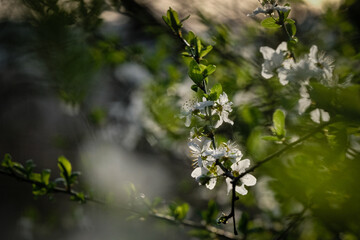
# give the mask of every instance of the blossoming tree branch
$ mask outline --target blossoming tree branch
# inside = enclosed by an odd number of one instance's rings
[[[212,80],[217,73],[217,67],[209,62],[206,58],[213,51],[213,46],[207,44],[193,32],[186,32],[183,27],[183,22],[189,18],[180,19],[177,12],[170,7],[163,19],[167,26],[183,46],[184,50],[182,54],[188,64],[188,75],[193,85],[187,90],[193,93],[193,98],[188,100],[182,107],[180,117],[183,119],[188,136],[187,143],[188,151],[193,161],[193,169],[189,174],[199,184],[212,191],[223,182],[227,189],[223,194],[230,195],[230,212],[219,215],[214,201],[209,201],[207,210],[202,213],[202,222],[186,219],[190,206],[186,203],[163,204],[157,199],[150,200],[136,190],[134,185],[130,185],[128,205],[111,204],[78,190],[79,172],[73,171],[71,162],[64,156],[59,157],[57,163],[60,177],[54,179],[47,168],[37,173],[34,162],[30,160],[23,164],[13,160],[9,154],[5,154],[0,166],[0,174],[5,175],[32,185],[32,192],[35,197],[48,196],[52,198],[54,194],[66,194],[74,201],[84,203],[88,201],[100,204],[108,204],[135,215],[138,219],[153,218],[205,231],[210,234],[203,238],[246,239],[250,231],[257,232],[256,228],[249,230],[249,216],[243,213],[240,219],[236,220],[236,205],[253,189],[260,185],[261,173],[256,172],[256,178],[252,173],[266,163],[279,157],[312,138],[318,138],[327,143],[330,148],[342,140],[346,145],[340,154],[344,155],[341,159],[352,160],[360,155],[356,148],[356,141],[350,141],[359,135],[360,103],[360,86],[352,81],[352,76],[340,76],[335,73],[335,59],[319,49],[316,44],[299,52],[299,40],[296,36],[297,31],[296,22],[288,16],[293,8],[288,4],[281,5],[276,0],[259,0],[260,6],[246,16],[250,18],[261,16],[261,27],[283,31],[285,38],[274,46],[261,46],[257,53],[262,57],[258,72],[262,82],[273,81],[280,86],[276,89],[281,95],[283,90],[291,94],[295,104],[285,110],[280,106],[271,106],[271,127],[268,135],[264,135],[260,138],[273,146],[274,151],[262,158],[251,157],[252,160],[243,157],[249,155],[242,152],[242,148],[235,137],[230,140],[220,136],[220,128],[235,128],[238,123],[235,119],[233,97],[231,91],[225,91],[226,87]],[[277,239],[284,239],[305,217],[315,198],[312,191],[307,191],[306,203],[302,202],[302,209],[297,213],[292,215],[291,221],[281,231],[270,227],[266,230],[277,235]],[[298,135],[286,129],[285,123],[289,117],[297,129],[302,123],[300,118],[307,123],[307,130]],[[324,167],[319,171],[326,176],[333,167],[337,181],[342,162],[338,166]],[[232,221],[233,231],[224,230],[218,226],[213,226],[215,219],[218,225]],[[347,202],[331,191],[326,190],[344,202]],[[320,185],[317,190],[328,186]],[[304,160],[301,165],[307,166]],[[345,199],[349,195],[343,194]]]

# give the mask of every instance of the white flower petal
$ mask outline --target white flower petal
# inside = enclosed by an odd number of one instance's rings
[[[274,7],[274,9],[282,12],[287,12],[292,9],[291,8],[290,6],[283,6],[277,5],[279,6]]]
[[[221,126],[223,122],[223,120],[220,116],[220,118],[216,123],[214,126],[214,128],[217,128]]]
[[[314,45],[310,48],[309,59],[316,63],[317,61],[318,63],[317,52],[318,54],[318,49],[316,45]]]
[[[262,46],[261,48],[260,46],[260,51],[262,54],[264,59],[267,60],[271,60],[272,57],[275,52],[275,50],[271,48],[266,46]]]
[[[243,159],[245,160],[241,160],[233,164],[232,163],[231,169],[234,171],[240,172],[238,173],[240,174],[245,171],[245,169],[249,167],[250,165],[250,160],[248,159]]]
[[[249,192],[245,189],[244,185],[240,185],[242,186],[237,186],[235,187],[235,191],[242,195],[245,195]]]
[[[279,52],[283,51],[285,52],[288,51],[287,46],[287,42],[283,41],[283,42],[279,44],[276,50],[277,53],[281,53]]]
[[[313,122],[314,121],[316,123],[321,123],[319,122],[324,121],[326,122],[330,120],[330,116],[329,113],[321,109],[318,108],[310,112],[310,116]]]
[[[211,178],[207,184],[206,183],[206,187],[210,190],[211,190],[215,187],[217,180],[216,182],[216,178]]]
[[[267,13],[267,10],[259,7],[257,8],[252,12],[254,13],[248,14],[246,15],[248,16],[255,16],[260,13],[265,13],[263,14]]]
[[[194,169],[191,174],[191,177],[196,178],[200,177],[202,174],[202,172],[201,167],[198,167]]]
[[[227,193],[228,195],[231,190],[232,188],[232,184],[231,181],[233,181],[229,178],[226,178],[227,189]]]
[[[244,185],[249,186],[253,186],[255,185],[257,181],[255,177],[254,176],[250,174],[248,174],[244,175],[241,179],[241,181]]]
[[[300,115],[304,113],[306,110],[311,104],[311,99],[307,98],[301,98],[300,100],[299,98],[298,104],[299,104],[298,108],[298,112]]]

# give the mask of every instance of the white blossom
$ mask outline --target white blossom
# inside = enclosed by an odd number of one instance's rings
[[[227,94],[224,91],[220,96],[218,100],[215,101],[212,112],[213,115],[216,114],[219,116],[219,119],[214,126],[216,128],[217,128],[222,125],[223,122],[226,122],[232,125],[234,124],[234,122],[228,118],[230,112],[232,112],[232,107],[231,107],[233,103],[229,101]]]
[[[312,64],[307,57],[302,59],[295,63],[293,59],[288,59],[284,61],[282,66],[278,69],[277,69],[279,80],[282,85],[285,85],[290,82],[295,82],[299,83],[308,81],[310,78],[316,76],[317,72],[317,70],[313,68]]]
[[[214,151],[212,155],[215,159],[219,159],[224,158],[228,159],[233,163],[237,162],[237,161],[241,160],[241,159],[243,155],[241,151],[239,150],[235,144],[228,141],[227,143],[223,143]]]
[[[262,54],[265,61],[262,65],[262,70],[261,74],[264,78],[268,79],[274,76],[274,70],[275,70],[281,66],[282,66],[284,59],[284,57],[287,53],[287,44],[286,42],[282,42],[277,48],[276,50],[273,49],[269,47],[265,46],[260,47],[260,51]]]
[[[298,112],[300,115],[304,113],[309,106],[311,105],[311,101],[310,96],[305,85],[306,84],[302,84],[300,88],[300,95],[301,97],[298,102],[299,107],[298,108]]]
[[[248,191],[246,190],[245,186],[254,186],[256,183],[256,179],[253,175],[249,174],[246,174],[242,177],[241,177],[235,188],[235,191],[242,195],[246,195]],[[238,161],[231,166],[233,176],[238,176],[246,171],[246,170],[250,165],[250,160],[248,159]],[[226,180],[227,185],[227,189],[228,195],[231,190],[232,190],[233,186],[231,182],[232,182],[232,179],[228,178]]]
[[[317,108],[317,109],[314,110],[310,112],[310,116],[313,122],[314,121],[315,123],[328,122],[330,120],[330,116],[329,113],[322,109]]]
[[[185,116],[185,126],[188,127],[190,126],[193,112],[197,110],[197,114],[202,115],[200,114],[204,114],[205,110],[205,108],[213,105],[215,103],[212,101],[207,101],[204,97],[202,102],[190,103],[188,102],[184,104],[180,117],[180,118],[184,118]]]
[[[328,56],[326,56],[324,52],[318,52],[318,47],[314,44],[310,49],[309,58],[310,61],[313,65],[313,67],[323,81],[325,84],[329,82],[333,77],[333,71],[334,67],[333,62],[334,64],[334,59]]]

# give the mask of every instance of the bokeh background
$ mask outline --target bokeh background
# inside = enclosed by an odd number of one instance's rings
[[[160,19],[171,5],[182,17],[191,16],[184,24],[184,29],[193,31],[214,48],[207,60],[218,67],[211,82],[220,82],[234,104],[234,110],[231,116],[235,123],[233,127],[223,125],[217,136],[218,140],[230,138],[239,145],[245,156],[256,162],[278,149],[278,145],[262,140],[261,136],[270,134],[271,116],[277,107],[287,112],[288,134],[295,139],[316,125],[309,118],[308,112],[299,118],[296,108],[298,90],[282,88],[276,79],[266,81],[260,76],[262,57],[259,51],[259,46],[276,46],[287,37],[279,31],[262,28],[259,23],[263,17],[250,18],[245,16],[260,4],[255,0],[200,1],[94,0],[0,0],[0,154],[10,153],[15,161],[23,162],[33,158],[38,170],[49,168],[57,176],[57,157],[64,155],[72,162],[74,169],[82,172],[79,187],[100,199],[108,199],[113,204],[127,206],[129,198],[126,189],[132,183],[140,194],[151,200],[160,196],[163,205],[186,202],[191,206],[187,218],[201,222],[201,212],[207,208],[209,200],[216,202],[219,216],[230,209],[230,200],[226,193],[226,184],[220,183],[213,192],[199,185],[191,178],[192,164],[187,148],[188,130],[179,116],[181,108],[192,96],[186,63],[181,56],[182,46]],[[358,239],[360,235],[360,193],[359,188],[360,152],[358,115],[345,114],[345,122],[330,129],[327,138],[320,134],[260,168],[254,173],[259,183],[237,202],[237,215],[247,219],[248,239],[271,239],[282,234],[290,222],[295,224],[285,235],[291,239]],[[198,239],[199,233],[187,234],[192,229],[136,216],[129,220],[131,213],[107,206],[90,203],[82,205],[69,201],[68,196],[56,195],[52,201],[45,197],[34,199],[30,185],[0,174],[0,239],[62,239]],[[297,54],[302,55],[314,44],[334,58],[336,66],[335,72],[341,81],[351,77],[353,84],[359,84],[359,2],[355,0],[337,1],[289,1],[292,7],[290,16],[296,20],[299,42]],[[354,96],[347,104],[357,106],[359,96]],[[231,231],[231,224],[222,227]]]

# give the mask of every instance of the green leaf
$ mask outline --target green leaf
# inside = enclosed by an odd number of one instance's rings
[[[180,20],[179,19],[177,12],[175,11],[171,8],[169,8],[169,10],[167,12],[167,16],[162,16],[162,18],[167,25],[176,33],[178,34],[180,29],[181,29],[182,25]]]
[[[26,161],[25,165],[25,169],[28,175],[29,174],[30,174],[36,166],[33,161],[34,160],[30,159]]]
[[[188,16],[184,18],[180,21],[181,23],[185,21],[190,18],[190,15],[188,15]]]
[[[293,37],[292,39],[287,42],[287,46],[289,50],[293,52],[295,49],[298,41],[296,37]]]
[[[33,189],[32,192],[35,198],[39,197],[37,196],[42,196],[46,194],[47,193],[47,189],[43,187],[41,187],[35,184],[32,185]]]
[[[71,175],[69,179],[69,183],[72,184],[74,184],[77,180],[78,176],[79,176],[82,174],[78,171],[75,172],[74,171]]]
[[[185,219],[186,216],[189,209],[189,205],[186,203],[182,203],[184,204],[179,205],[175,203],[169,205],[170,213],[176,220],[181,220]]]
[[[279,109],[278,109],[274,112],[273,117],[273,122],[274,132],[279,138],[283,138],[285,135],[285,115],[283,111]]]
[[[295,36],[296,32],[297,31],[296,26],[294,22],[287,22],[285,26],[287,30],[292,37]],[[286,20],[290,20],[292,19],[288,19]]]
[[[168,16],[162,16],[162,18],[166,24],[170,27],[170,22],[168,18],[166,17]]]
[[[198,64],[195,60],[191,60],[190,64],[189,65],[189,73],[188,71],[189,76],[194,82],[196,85],[201,86],[202,84],[203,79],[205,78],[203,75],[203,71],[205,70],[206,66],[201,64]]]
[[[80,203],[86,203],[86,198],[84,193],[80,192],[75,195],[71,196],[71,197],[70,199],[74,201],[76,201]]]
[[[209,77],[208,76],[215,72],[216,68],[216,66],[214,65],[210,65],[208,66],[207,66],[203,72],[203,76],[205,77]]]
[[[182,26],[182,25],[179,19],[177,12],[175,11],[171,8],[169,8],[167,15],[168,15],[168,19],[170,19],[171,26],[174,31],[177,32],[179,31]]]
[[[188,42],[191,43],[196,36],[192,31],[189,31],[187,37]]]
[[[291,8],[289,11],[283,12],[284,15],[284,19],[287,19],[291,11]],[[291,4],[287,3],[283,6],[291,6],[289,5]]]
[[[8,153],[4,155],[4,158],[1,164],[1,166],[8,168],[12,168],[13,166],[12,158],[10,154],[8,154]]]
[[[41,174],[41,182],[45,184],[46,185],[50,184],[49,183],[50,176],[51,174],[51,170],[49,169],[44,169]]]
[[[210,91],[209,99],[207,100],[216,101],[218,99],[219,99],[220,94],[223,92],[222,87],[223,86],[219,83],[218,83],[212,87]]]
[[[271,17],[264,19],[261,23],[262,26],[266,28],[279,28],[282,26],[278,24],[277,24],[276,20]]]
[[[204,47],[200,53],[199,57],[202,58],[206,56],[213,48],[210,44],[209,47],[208,45],[205,49]]]
[[[19,172],[19,173],[24,174],[26,175],[27,173],[25,169],[21,163],[16,162],[12,162],[13,168]]]
[[[194,84],[194,85],[191,86],[191,89],[195,92],[199,91],[198,90],[198,86]]]
[[[29,177],[30,180],[40,183],[42,182],[42,178],[40,173],[31,173]]]
[[[58,159],[58,166],[60,170],[60,175],[67,181],[68,181],[70,176],[71,176],[72,167],[71,164],[67,158],[63,156],[60,156]]]
[[[198,37],[195,37],[195,49],[196,57],[200,58],[200,54],[202,50],[202,46],[201,41]]]

